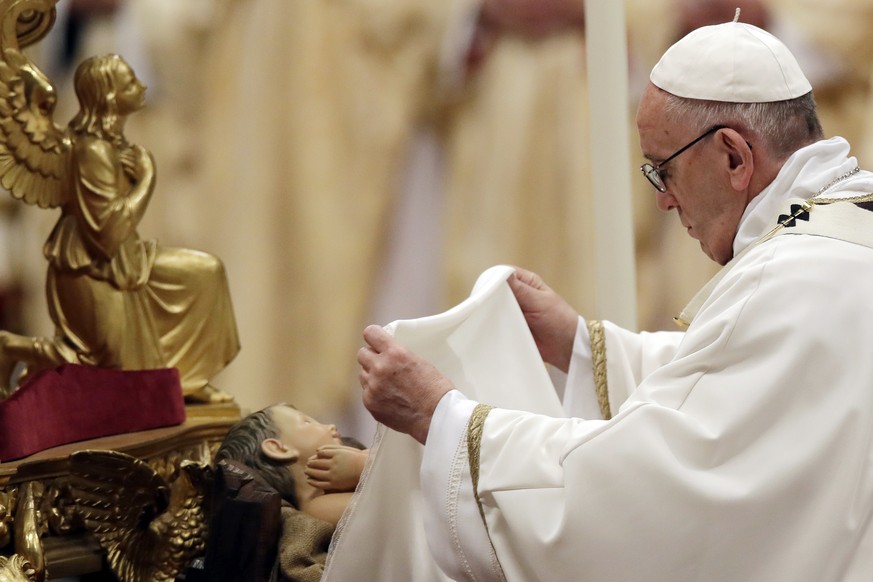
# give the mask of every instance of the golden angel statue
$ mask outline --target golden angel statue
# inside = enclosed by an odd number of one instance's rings
[[[1,34],[0,45],[0,184],[17,199],[46,208],[60,208],[60,216],[43,249],[48,262],[46,288],[50,315],[56,329],[54,337],[27,337],[0,330],[0,398],[11,390],[10,377],[18,361],[26,365],[25,375],[64,363],[77,363],[117,369],[146,369],[174,367],[179,370],[186,402],[219,402],[231,399],[230,395],[213,387],[208,381],[237,355],[239,343],[224,267],[219,259],[204,252],[159,246],[156,241],[141,239],[137,229],[155,189],[155,164],[150,152],[124,138],[126,118],[143,107],[146,87],[119,55],[95,56],[80,63],[73,80],[81,109],[65,129],[54,122],[55,91],[47,77],[21,52],[16,35]],[[8,19],[18,19],[28,5],[54,5],[54,0],[0,0],[0,30],[9,31]]]

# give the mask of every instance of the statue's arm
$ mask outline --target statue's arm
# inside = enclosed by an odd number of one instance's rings
[[[150,154],[142,148],[133,148],[122,154],[109,142],[94,138],[85,138],[76,144],[74,160],[77,179],[76,188],[81,228],[91,247],[108,260],[114,256],[123,242],[135,234],[136,228],[143,216],[154,189],[154,165]]]

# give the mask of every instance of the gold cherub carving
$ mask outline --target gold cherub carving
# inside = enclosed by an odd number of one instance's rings
[[[127,142],[123,131],[127,118],[143,106],[146,87],[120,55],[93,56],[80,64],[73,81],[81,109],[65,129],[52,119],[57,95],[49,80],[21,50],[19,36],[10,33],[10,20],[54,9],[54,0],[0,0],[0,183],[15,198],[39,207],[60,209],[60,216],[43,249],[48,265],[46,288],[50,315],[56,329],[53,337],[27,337],[0,330],[0,399],[13,388],[10,378],[18,362],[26,365],[24,376],[68,362],[118,369],[178,368],[186,401],[223,402],[231,397],[208,383],[240,350],[225,271],[218,257],[184,248],[167,248],[141,238],[136,229],[156,188],[155,162],[145,147]]]

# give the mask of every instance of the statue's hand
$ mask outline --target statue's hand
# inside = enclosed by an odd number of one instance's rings
[[[342,445],[326,445],[319,448],[315,455],[308,459],[304,470],[309,484],[326,491],[353,491],[356,487],[366,463],[368,451]]]
[[[139,145],[135,145],[121,152],[119,159],[123,169],[128,178],[135,183],[139,183],[150,180],[154,174],[154,161],[149,151]]]

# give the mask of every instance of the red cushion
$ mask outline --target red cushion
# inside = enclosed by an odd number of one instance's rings
[[[180,424],[185,420],[184,402],[178,371],[174,369],[124,371],[70,364],[65,364],[55,369],[44,371],[28,379],[21,387],[0,403],[0,461],[10,461],[59,445],[106,436]]]

